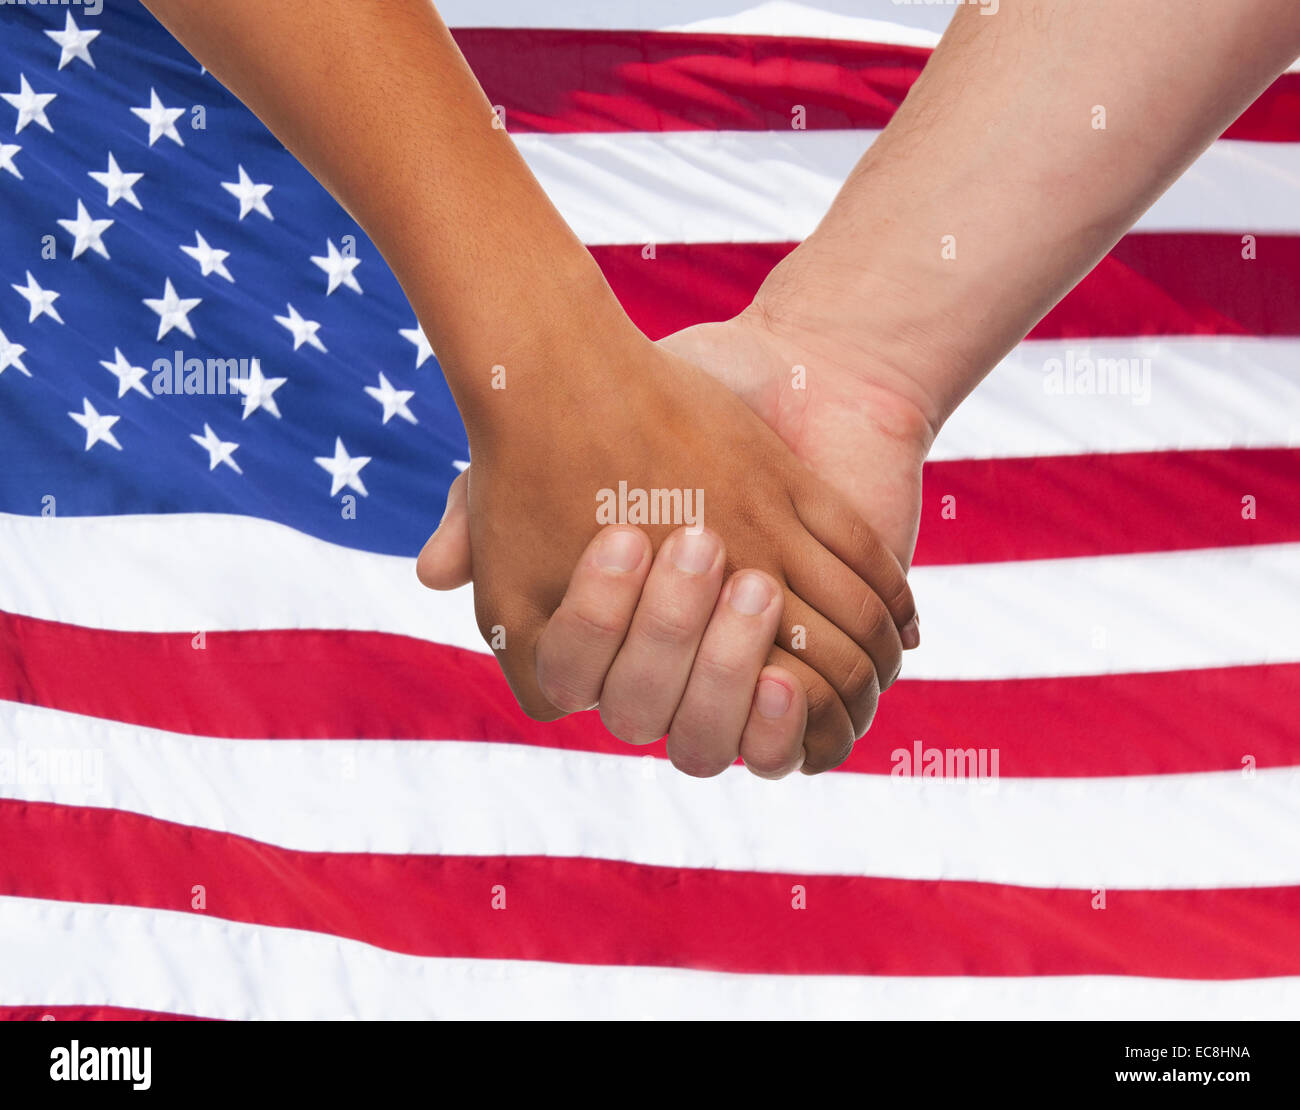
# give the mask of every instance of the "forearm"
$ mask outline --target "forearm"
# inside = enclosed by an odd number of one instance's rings
[[[582,304],[585,324],[622,315],[593,261],[559,215],[503,130],[495,126],[492,108],[429,0],[390,0],[376,4],[321,0],[309,9],[261,0],[225,0],[201,4],[178,0],[145,0],[150,9],[217,78],[246,103],[364,228],[398,277],[436,351],[467,423],[475,420],[491,395],[491,366],[545,345],[558,320],[572,318],[575,303]]]
[[[1151,204],[1300,51],[1300,5],[1293,0],[1240,0],[1229,6],[1207,0],[1003,0],[996,16],[975,7],[959,8],[943,41],[894,119],[859,163],[817,231],[772,274],[755,303],[779,321],[814,333],[834,331],[923,411],[933,431],[977,383],[1112,246]]]

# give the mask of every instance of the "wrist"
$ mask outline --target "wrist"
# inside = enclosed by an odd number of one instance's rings
[[[744,315],[751,323],[779,341],[786,350],[805,353],[808,360],[830,366],[885,405],[890,414],[890,432],[898,438],[919,444],[923,455],[958,402],[941,386],[953,367],[970,364],[971,358],[949,335],[935,296],[925,297],[910,282],[872,269],[870,264],[837,265],[810,239],[779,264],[764,282]]]
[[[1007,355],[1063,292],[1002,241],[1016,242],[1013,235],[982,237],[973,251],[967,243],[958,263],[955,243],[916,228],[942,228],[932,215],[911,217],[888,185],[880,187],[873,209],[862,211],[862,192],[856,194],[859,212],[833,209],[819,228],[775,267],[755,297],[754,306],[776,330],[799,335],[803,341],[834,356],[855,373],[907,400],[923,414],[931,439],[980,380]],[[892,220],[878,216],[880,209],[904,212]]]
[[[471,443],[487,444],[502,433],[553,426],[556,421],[580,411],[596,390],[608,391],[618,352],[626,342],[644,339],[622,310],[591,256],[579,247],[579,255],[551,265],[533,281],[520,283],[517,263],[510,288],[497,291],[492,303],[458,315],[443,314],[436,332],[425,329],[464,422]]]

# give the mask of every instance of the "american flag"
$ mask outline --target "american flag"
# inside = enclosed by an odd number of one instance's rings
[[[701,782],[605,735],[592,713],[541,726],[522,717],[477,633],[469,595],[422,591],[412,568],[468,448],[435,358],[394,278],[362,231],[259,123],[137,4],[110,0],[96,16],[81,5],[0,8],[0,951],[0,1016],[276,1018],[513,1017],[1295,1017],[1300,1007],[1300,73],[1281,77],[972,396],[944,430],[928,465],[914,583],[926,635],[848,763],[831,774],[767,784],[737,769]],[[449,0],[439,6],[509,131],[640,327],[653,337],[740,310],[773,264],[805,236],[925,63],[952,8],[871,0],[739,4],[718,0]],[[1150,366],[1146,388],[1049,389],[1044,368],[1106,358]],[[997,780],[894,775],[902,762],[995,752]],[[245,360],[227,393],[186,392],[187,361]]]

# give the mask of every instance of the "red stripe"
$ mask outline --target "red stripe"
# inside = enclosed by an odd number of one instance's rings
[[[210,1019],[186,1015],[113,1006],[75,1005],[58,1005],[54,1006],[0,1006],[0,1021],[40,1021],[44,1020],[71,1021],[193,1021]]]
[[[493,104],[506,108],[506,129],[515,132],[589,132],[715,130],[792,130],[796,104],[805,107],[802,122],[807,129],[883,128],[930,56],[926,48],[766,36],[618,31],[461,29],[454,35]]]
[[[1268,336],[1300,336],[1300,236],[1258,236],[1254,261],[1242,259],[1242,236],[1210,233],[1141,233],[1127,236],[1029,335],[1035,339],[1213,334]],[[629,315],[654,340],[695,323],[731,318],[748,305],[771,269],[795,246],[790,243],[656,244],[652,246],[622,245],[589,248]]]
[[[695,968],[746,973],[992,976],[1107,974],[1222,979],[1300,974],[1300,887],[1107,892],[1105,910],[1092,908],[1093,892],[958,881],[919,881],[654,867],[607,860],[551,857],[467,857],[298,852],[240,837],[111,810],[0,801],[0,892],[21,897],[136,906],[191,913],[192,886],[205,886],[206,916],[341,936],[416,956]],[[505,909],[492,908],[494,887],[504,887]],[[793,909],[796,887],[803,887],[806,909]]]
[[[518,710],[491,656],[394,635],[338,631],[208,632],[204,651],[193,650],[189,634],[128,633],[89,629],[0,613],[0,698],[180,733],[237,738],[447,739],[515,743],[538,747],[631,756],[664,755],[663,744],[632,748],[607,735],[594,712],[575,715],[549,725],[531,721]],[[926,747],[997,750],[1003,777],[1069,777],[1237,770],[1247,750],[1259,767],[1300,765],[1300,731],[1293,725],[1300,694],[1300,664],[987,682],[902,680],[883,697],[876,723],[840,771],[889,774],[895,753],[923,739]]]
[[[1215,451],[1179,451],[934,462],[924,468],[922,518],[915,561],[916,565],[963,564],[1300,542],[1300,449],[1243,449]],[[1152,402],[1158,404],[1161,380],[1152,383]],[[1068,407],[1075,398],[1060,396],[1061,405]],[[1130,398],[1116,397],[1117,404],[1131,404]]]
[[[792,243],[724,243],[720,244],[669,244],[594,246],[589,249],[628,316],[650,338],[656,340],[693,324],[729,319],[748,306],[771,269],[796,246]]]
[[[887,124],[931,54],[927,48],[848,41],[754,35],[510,28],[456,30],[454,35],[493,104],[505,108],[507,130],[544,133],[709,130],[792,130],[795,105],[804,107],[799,120],[806,129],[881,129]],[[1226,138],[1273,141],[1300,141],[1300,74],[1282,75],[1225,134]]]
[[[1279,235],[1255,236],[1253,260],[1244,259],[1243,235],[1210,233],[1139,233],[1125,236],[1101,263],[1030,333],[1030,338],[1211,334],[1269,336],[1300,336],[1300,237]]]

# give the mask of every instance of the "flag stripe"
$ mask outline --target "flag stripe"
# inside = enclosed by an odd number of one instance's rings
[[[609,244],[764,242],[800,241],[814,230],[845,179],[878,133],[862,129],[793,132],[711,131],[514,136],[518,148],[574,232],[589,246]],[[1247,232],[1258,235],[1300,233],[1300,210],[1293,201],[1300,184],[1300,143],[1268,143],[1219,140],[1136,222],[1135,231]]]
[[[959,407],[942,429],[930,453],[931,461],[1072,454],[1091,457],[1106,453],[1300,446],[1300,342],[1290,339],[1197,336],[1159,339],[1127,338],[1026,341],[1017,346]],[[1093,375],[1091,392],[1083,360],[1092,359],[1096,371],[1102,359],[1116,360],[1109,371]]]
[[[929,58],[931,49],[906,44],[750,34],[555,28],[476,28],[457,28],[454,36],[494,106],[505,109],[505,127],[513,133],[616,132],[620,131],[881,129],[886,126]],[[1300,140],[1300,74],[1281,76],[1225,133],[1226,138],[1274,142]]]
[[[125,631],[186,632],[310,627],[395,633],[485,652],[468,592],[413,594],[411,560],[343,549],[255,518],[196,514],[151,517],[59,518],[0,517],[0,534],[15,557],[0,584],[0,610],[41,619]],[[908,677],[931,679],[1002,679],[1155,671],[1300,662],[1300,626],[1278,600],[1292,589],[1300,544],[1273,544],[1248,547],[966,565],[916,567],[910,575],[928,635],[904,663]],[[185,552],[184,575],[160,577],[152,568],[160,552]]]
[[[914,565],[966,564],[1294,542],[1300,540],[1300,469],[1300,449],[1284,450],[1149,453],[936,462],[925,467],[921,527]]]
[[[471,857],[295,852],[235,836],[107,810],[0,802],[0,830],[8,849],[0,867],[0,895],[192,911],[195,885],[203,887],[201,913],[247,923],[327,933],[412,955],[619,965],[678,966],[748,973],[890,975],[1028,975],[1130,974],[1169,978],[1227,979],[1300,974],[1300,948],[1292,922],[1300,911],[1300,887],[1178,891],[1107,890],[1104,901],[1091,889],[1037,889],[962,882],[927,882],[649,867],[604,860],[532,857]],[[584,927],[591,919],[603,922],[598,934]],[[861,932],[843,929],[844,920],[860,923]]]
[[[11,1005],[112,1004],[146,1010],[203,1014],[224,1019],[645,1019],[970,1018],[1103,1019],[1122,1011],[1129,1018],[1214,1019],[1290,1017],[1300,1003],[1300,982],[1295,977],[1209,981],[1112,976],[906,977],[740,975],[713,971],[407,956],[327,935],[157,910],[2,898],[0,912],[6,946],[7,1002]]]
[[[1245,245],[1240,234],[1186,233],[1129,234],[1030,333],[1030,339],[1082,339],[1105,336],[1224,335],[1289,336],[1300,335],[1300,236],[1271,235]],[[646,334],[656,339],[693,324],[730,318],[748,306],[768,272],[794,247],[795,243],[659,243],[651,250],[641,244],[594,246],[591,251],[624,308]],[[1253,248],[1256,258],[1247,261],[1242,253]]]
[[[900,5],[891,0],[812,0],[808,4],[766,3],[740,10],[729,0],[559,0],[539,6],[528,0],[445,0],[438,8],[447,24],[458,31],[462,28],[527,28],[659,31],[678,33],[716,33],[838,39],[935,46],[953,11],[945,6]]]
[[[789,778],[781,792],[737,767],[710,781],[690,780],[659,760],[476,742],[232,740],[167,732],[0,702],[0,724],[12,738],[18,766],[35,768],[0,786],[0,796],[18,800],[119,809],[307,851],[445,854],[576,856],[661,866],[975,881],[1046,887],[1192,888],[1296,885],[1300,880],[1300,860],[1295,853],[1259,852],[1259,844],[1283,842],[1293,826],[1300,768],[1083,779],[932,779],[849,774]],[[792,821],[793,812],[816,814],[815,819]]]
[[[28,1005],[22,1006],[0,1005],[0,1021],[37,1021],[46,1020],[69,1021],[189,1021],[207,1019],[189,1015],[109,1005]]]
[[[952,16],[956,5],[890,0],[815,0],[800,3],[766,2],[738,10],[734,3],[711,0],[555,0],[542,6],[527,0],[446,0],[438,7],[448,25],[460,33],[460,28],[561,29],[581,28],[596,31],[666,31],[678,34],[764,35],[798,39],[825,39],[935,47]],[[1289,70],[1300,70],[1300,59]],[[990,16],[998,13],[990,2]]]
[[[543,726],[519,711],[492,656],[382,633],[294,630],[206,634],[203,651],[193,649],[191,635],[101,631],[0,613],[0,699],[180,733],[235,738],[445,740],[496,742],[614,755],[665,758],[664,744],[633,748],[608,735],[595,713],[577,714]],[[926,749],[999,751],[999,773],[1011,777],[1088,777],[1235,770],[1244,766],[1300,766],[1300,736],[1291,717],[1300,698],[1300,664],[1006,681],[996,683],[901,680],[883,701],[871,731],[836,772],[890,774],[912,758],[918,741]],[[369,677],[364,685],[354,682],[361,669]]]

